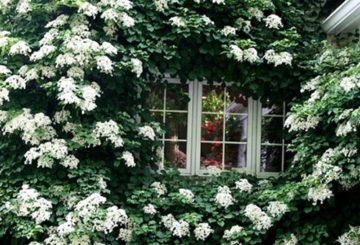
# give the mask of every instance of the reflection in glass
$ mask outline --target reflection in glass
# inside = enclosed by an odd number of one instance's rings
[[[186,113],[170,113],[166,112],[165,121],[166,130],[167,132],[165,136],[166,139],[186,139],[187,137],[187,120],[188,114]]]
[[[238,92],[233,90],[230,88],[226,88],[225,109],[226,107],[225,112],[228,113],[238,113],[247,114],[248,112],[248,101],[246,97]]]
[[[202,102],[202,112],[223,112],[224,110],[224,90],[222,87],[218,86],[212,86],[204,85],[203,87]]]
[[[248,117],[247,115],[226,115],[226,124],[225,139],[226,141],[245,142],[247,141]]]
[[[223,139],[223,117],[221,114],[215,115],[217,114],[204,114],[202,115],[201,134],[201,140],[212,141],[222,141]]]
[[[282,146],[274,146],[262,145],[261,148],[261,164],[260,168],[261,172],[280,172],[281,170],[282,156]]]
[[[242,168],[246,167],[247,163],[246,164],[247,145],[245,144],[226,144],[225,147],[225,167],[226,169],[237,168]]]
[[[164,145],[164,165],[165,167],[174,168],[186,168],[186,142],[172,142],[166,141]]]
[[[215,166],[221,169],[223,169],[222,162],[222,144],[220,143],[201,143],[201,155],[200,164],[201,169],[205,169],[209,166]]]
[[[163,109],[164,97],[164,89],[159,86],[154,84],[150,84],[151,93],[148,96],[146,100],[146,105],[147,105],[149,109]]]
[[[188,109],[189,97],[188,92],[189,94],[189,89],[187,84],[168,84],[166,90],[166,110],[183,110],[187,111]]]
[[[262,117],[261,136],[261,142],[266,143],[280,143],[282,142],[284,130],[283,125],[283,119],[282,117],[264,116]]]
[[[278,105],[269,103],[271,102],[266,102],[262,107],[262,115],[283,115],[283,106],[282,104]]]

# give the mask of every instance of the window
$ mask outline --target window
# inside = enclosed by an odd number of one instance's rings
[[[235,91],[231,86],[209,85],[205,82],[190,82],[182,85],[178,79],[167,79],[168,83],[163,86],[153,84],[151,93],[147,99],[146,104],[149,108],[154,119],[166,127],[166,133],[159,139],[163,144],[163,149],[159,154],[161,159],[159,163],[160,168],[167,167],[176,168],[185,175],[201,175],[206,173],[209,166],[216,166],[223,170],[237,169],[236,170],[261,177],[273,176],[284,170],[286,158],[285,153],[286,144],[283,139],[283,129],[285,114],[285,105],[266,105],[262,106],[260,102],[247,97]],[[179,91],[186,95],[183,99]]]

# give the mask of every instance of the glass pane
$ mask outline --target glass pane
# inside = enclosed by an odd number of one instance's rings
[[[281,171],[282,153],[282,146],[267,146],[263,145],[262,147],[261,145],[261,164],[260,168],[261,172],[279,172]]]
[[[164,147],[164,157],[165,157],[164,161],[164,165],[165,167],[176,168],[186,168],[186,142],[165,142]]]
[[[264,143],[282,143],[283,135],[284,131],[283,124],[283,118],[281,117],[272,117],[268,116],[268,117],[263,116],[262,118],[261,135],[261,142]]]
[[[151,112],[151,115],[154,121],[156,122],[163,123],[163,113],[161,112]]]
[[[218,115],[214,114],[204,114],[202,115],[201,134],[201,140],[212,141],[223,141],[223,115],[219,114]]]
[[[146,105],[147,105],[149,109],[163,109],[164,97],[164,89],[157,85],[153,84],[150,85],[151,92],[146,100]]]
[[[165,124],[167,132],[165,135],[166,140],[167,139],[187,139],[187,124],[188,114],[186,113],[168,113],[168,112],[164,115],[166,115],[165,120]]]
[[[218,86],[213,86],[205,85],[203,86],[202,103],[202,112],[223,112],[224,108],[224,90],[222,87]]]
[[[247,163],[246,161],[247,155],[247,145],[245,144],[226,144],[225,147],[225,168],[227,169],[238,168],[242,168],[246,167]]]
[[[284,171],[291,166],[291,160],[293,159],[294,155],[294,153],[292,152],[288,152],[287,153],[286,148],[285,146],[284,162]]]
[[[205,169],[209,166],[215,166],[221,169],[222,169],[222,144],[218,143],[202,143],[201,146],[201,152],[200,165],[201,169]]]
[[[225,107],[225,112],[228,113],[243,113],[247,114],[248,112],[248,101],[246,97],[238,92],[228,87],[226,88]]]
[[[188,110],[189,96],[189,85],[187,84],[170,84],[167,86],[166,93],[166,109],[169,110],[183,110],[187,111]]]
[[[283,115],[283,104],[271,104],[270,102],[266,102],[266,103],[262,105],[262,115]]]
[[[226,115],[226,133],[225,135],[226,141],[245,142],[247,141],[248,123],[248,116],[246,115]]]

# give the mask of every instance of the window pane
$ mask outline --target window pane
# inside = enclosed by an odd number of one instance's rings
[[[226,115],[226,132],[225,137],[226,135],[226,141],[242,142],[246,143],[247,139],[248,125],[248,116],[246,115]]]
[[[164,155],[165,159],[164,160],[164,165],[165,167],[178,168],[186,168],[186,142],[170,142],[166,141],[164,145]]]
[[[261,164],[260,168],[261,172],[279,172],[281,171],[282,153],[282,146],[272,146],[262,145],[261,148]]]
[[[218,115],[212,114],[204,114],[202,115],[201,134],[201,140],[212,141],[223,141],[223,115],[219,114]]]
[[[292,152],[288,152],[287,153],[286,148],[285,146],[284,162],[284,171],[290,167],[292,158],[294,157],[294,153]]]
[[[283,104],[271,104],[270,102],[266,102],[268,103],[263,104],[262,109],[262,115],[283,115]]]
[[[201,143],[201,151],[200,164],[201,169],[205,169],[209,166],[215,166],[221,169],[222,169],[222,144],[220,143]]]
[[[218,86],[213,86],[205,85],[203,86],[202,103],[202,112],[223,112],[224,110],[224,90],[222,87]]]
[[[166,110],[183,110],[187,111],[188,110],[189,96],[189,85],[187,84],[169,84],[168,86],[167,84],[166,95]]]
[[[164,97],[164,89],[157,85],[153,84],[150,85],[151,92],[146,100],[146,105],[147,105],[149,109],[163,109]]]
[[[242,168],[246,167],[247,163],[246,161],[247,155],[247,145],[245,144],[226,144],[225,147],[225,167],[226,169],[237,168]]]
[[[154,121],[159,123],[163,123],[163,113],[161,112],[151,112],[151,115]]]
[[[262,116],[261,136],[261,142],[264,143],[280,143],[282,142],[284,130],[283,125],[283,118],[281,117]]]
[[[226,89],[225,108],[225,112],[228,113],[243,113],[247,114],[248,112],[248,101],[246,97],[238,92],[231,89],[232,88],[227,87]]]
[[[165,122],[167,133],[165,134],[165,138],[168,139],[187,139],[187,124],[188,114],[186,113],[170,113],[166,112]]]

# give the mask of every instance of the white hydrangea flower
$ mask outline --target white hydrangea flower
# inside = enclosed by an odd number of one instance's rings
[[[176,17],[172,17],[168,20],[170,21],[172,26],[182,27],[186,26],[186,24],[183,18],[182,17],[174,16]]]
[[[206,15],[202,15],[201,17],[202,21],[206,24],[204,25],[214,25],[215,24],[214,21],[213,21],[208,17]]]
[[[107,184],[105,180],[101,177],[98,179],[98,181],[100,189],[104,190],[105,189],[107,188]]]
[[[88,2],[82,2],[79,7],[78,12],[82,13],[87,16],[95,19],[98,12],[99,11],[97,7],[93,5]]]
[[[168,5],[168,0],[154,0],[154,4],[157,11],[162,12],[163,12],[169,8]]]
[[[6,101],[9,101],[9,91],[5,88],[0,88],[0,106],[4,104],[3,103]]]
[[[235,59],[236,60],[240,62],[243,61],[244,53],[242,49],[241,49],[236,45],[230,45],[230,52],[233,56]]]
[[[209,227],[211,226],[207,223],[200,223],[194,230],[194,232],[196,240],[200,240],[205,241],[208,236],[215,231]]]
[[[260,20],[264,17],[264,13],[259,9],[255,7],[252,7],[248,9],[248,13],[250,14],[251,18],[254,18],[258,20],[258,21],[262,21]]]
[[[292,61],[293,58],[291,54],[287,52],[276,53],[273,49],[271,49],[266,51],[264,57],[267,61],[269,63],[273,63],[275,67],[279,65],[285,64],[286,65],[291,65]]]
[[[30,59],[32,61],[37,61],[43,59],[43,58],[48,56],[56,50],[56,47],[52,45],[44,45],[37,51],[31,54]]]
[[[333,192],[325,185],[318,185],[320,186],[310,188],[308,194],[308,200],[312,200],[314,206],[317,205],[317,202],[320,202],[320,204],[324,204],[322,203],[327,199],[331,198],[333,196]]]
[[[66,24],[69,17],[70,16],[64,15],[63,14],[59,16],[54,20],[48,23],[45,27],[48,28],[54,27],[55,28],[60,27]]]
[[[318,125],[320,121],[320,117],[311,115],[308,115],[306,119],[300,118],[293,114],[291,114],[285,121],[285,126],[289,128],[289,132],[294,131],[298,131],[303,130],[307,131],[312,128],[314,128]]]
[[[124,153],[123,151],[122,158],[125,162],[125,165],[128,167],[135,167],[136,165],[134,158],[131,152],[127,151],[125,151]]]
[[[118,235],[117,239],[119,239],[123,241],[128,243],[132,241],[132,230],[130,229],[121,228],[119,231],[119,235]]]
[[[223,237],[225,239],[230,240],[233,235],[235,234],[239,234],[243,229],[243,227],[236,225],[234,226],[233,226],[229,229],[231,230],[225,230]]]
[[[13,75],[9,77],[4,81],[6,85],[7,85],[13,88],[14,89],[25,89],[26,87],[26,80],[21,77],[18,75]]]
[[[121,22],[123,26],[127,27],[131,27],[135,25],[135,20],[126,13],[124,12],[120,15],[119,16],[120,22]]]
[[[155,205],[149,204],[145,206],[144,207],[143,209],[145,214],[148,214],[153,215],[157,213],[157,211],[155,207],[153,206]]]
[[[217,203],[223,207],[227,208],[232,205],[234,204],[234,199],[231,194],[230,188],[227,186],[220,187],[222,186],[218,187],[218,192],[216,195],[215,199],[216,203]]]
[[[220,31],[222,35],[227,36],[232,35],[236,35],[236,28],[230,26],[226,26]]]
[[[345,91],[345,92],[349,92],[350,91],[354,88],[355,88],[356,84],[359,80],[354,76],[349,76],[351,77],[345,77],[341,80],[340,85]]]
[[[140,127],[139,130],[139,135],[141,135],[142,136],[150,139],[153,140],[155,139],[155,133],[152,127],[145,125],[147,126]]]
[[[80,217],[90,217],[97,212],[99,205],[103,204],[106,202],[106,198],[100,195],[100,193],[92,193],[92,194],[83,200],[79,201],[76,205],[75,207],[75,211],[77,211]]]
[[[267,208],[268,212],[270,213],[272,217],[277,217],[282,215],[286,212],[288,212],[288,207],[284,202],[280,201],[274,201],[270,202],[268,207]]]
[[[66,159],[64,159],[59,163],[65,167],[67,167],[71,169],[77,168],[80,161],[73,155],[69,155],[64,158]]]
[[[56,61],[55,59],[56,68],[58,68],[66,66],[74,65],[76,62],[75,56],[71,53],[64,53],[66,54],[61,54],[57,56]]]
[[[356,127],[352,125],[351,121],[346,121],[348,122],[339,125],[336,130],[336,136],[345,136],[349,134],[351,132],[355,132],[357,131]]]
[[[30,53],[31,53],[31,49],[28,44],[24,41],[18,41],[18,42],[11,46],[9,53],[10,55],[14,55],[18,54],[27,55]]]
[[[161,182],[154,182],[150,185],[158,195],[159,196],[165,195],[167,193],[167,189],[165,185],[160,183]]]
[[[79,36],[74,36],[65,40],[64,44],[67,48],[72,50],[74,54],[79,54],[83,55],[87,59],[89,59],[85,56],[90,54],[88,53],[92,53],[101,51],[99,43],[95,41],[88,38],[83,38]],[[78,59],[79,55],[76,56],[78,62],[83,59]]]
[[[114,147],[122,147],[124,143],[121,137],[119,136],[120,130],[116,122],[112,120],[110,120],[106,122],[97,122],[94,130],[93,133],[97,138],[103,137],[111,142],[116,146]]]
[[[31,11],[32,9],[30,4],[30,0],[20,0],[17,5],[16,7],[16,11],[20,14],[25,14]]]
[[[179,191],[179,195],[187,201],[190,202],[194,202],[194,195],[191,190],[180,188]]]
[[[114,9],[108,8],[110,9],[108,9],[102,13],[101,18],[105,20],[106,21],[112,21],[116,22],[119,18],[120,16],[119,12],[118,12]]]
[[[257,230],[268,230],[272,225],[271,218],[257,206],[253,204],[250,204],[246,206],[245,211],[245,216],[249,218],[252,222],[254,224],[254,228]]]
[[[215,166],[208,166],[206,169],[211,176],[215,176],[217,177],[221,175],[222,170],[219,168]]]
[[[356,227],[351,227],[350,225],[350,230],[339,237],[337,241],[342,245],[356,245],[360,244],[360,226]]]
[[[111,43],[107,42],[103,42],[101,46],[101,50],[107,54],[112,55],[116,55],[118,51],[116,47],[114,47]]]
[[[111,75],[113,71],[113,63],[109,57],[105,56],[98,56],[96,57],[95,57],[97,65],[97,69],[104,73],[109,74]]]
[[[280,17],[274,14],[272,14],[270,15],[265,18],[264,19],[266,26],[267,27],[273,29],[279,29],[283,27],[283,25]]]
[[[247,179],[240,179],[240,180],[235,182],[236,187],[235,188],[235,189],[239,189],[241,193],[242,192],[251,192],[253,185],[249,183]]]
[[[166,228],[170,229],[172,228],[174,223],[176,220],[172,214],[167,214],[169,215],[162,216],[161,221],[161,222]]]
[[[190,228],[189,224],[185,221],[183,220],[179,220],[181,221],[174,221],[172,226],[171,229],[173,236],[176,236],[180,238],[187,236],[190,236]]]
[[[283,239],[281,243],[279,244],[282,245],[296,245],[298,244],[298,240],[296,236],[293,234],[291,234],[289,239]]]
[[[9,38],[7,37],[0,37],[0,48],[6,47],[9,43]]]
[[[85,74],[84,70],[79,67],[73,66],[75,67],[71,67],[67,72],[67,76],[75,79],[79,79],[81,80],[83,79]]]
[[[80,99],[75,93],[75,90],[79,89],[75,82],[73,78],[69,78],[63,77],[57,82],[57,86],[60,92],[57,96],[59,100],[63,102],[65,104],[79,104],[81,100]]]
[[[106,209],[106,216],[105,220],[98,220],[94,222],[94,226],[95,230],[103,232],[107,234],[111,233],[118,225],[119,224],[126,224],[128,221],[128,217],[124,209],[119,209],[119,208],[115,206],[113,206]]]
[[[251,63],[253,63],[257,61],[259,59],[257,51],[255,48],[248,48],[243,51],[244,55],[244,60],[246,60]]]
[[[80,103],[79,106],[83,112],[85,111],[89,111],[94,110],[97,106],[95,102],[97,97],[100,97],[100,88],[98,84],[94,82],[90,85],[86,85],[81,87],[80,89],[83,99]]]
[[[134,73],[138,76],[136,77],[140,77],[143,71],[142,61],[136,58],[131,58],[132,70],[130,71]]]
[[[225,0],[212,0],[212,3],[217,4],[221,5],[220,4],[226,5],[225,4]]]
[[[37,68],[33,68],[26,72],[25,77],[25,81],[27,82],[33,80],[35,80],[39,78],[38,71],[38,69]]]
[[[53,41],[59,37],[59,35],[60,35],[58,30],[56,29],[50,29],[39,42],[40,46],[47,45],[53,44],[52,43]]]

